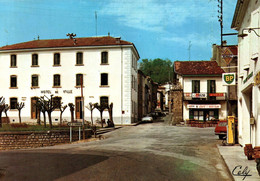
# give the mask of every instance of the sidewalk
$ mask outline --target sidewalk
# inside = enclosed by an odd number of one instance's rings
[[[260,176],[259,176],[256,168],[256,164],[255,160],[247,160],[247,158],[244,154],[244,152],[243,147],[239,146],[227,146],[217,145],[218,148],[220,153],[224,160],[229,170],[235,181],[243,181],[241,180],[250,181],[258,181],[260,180]],[[246,172],[248,176],[246,176],[245,178]]]

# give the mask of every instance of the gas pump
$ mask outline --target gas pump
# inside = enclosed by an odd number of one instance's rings
[[[230,144],[235,144],[235,121],[234,116],[228,116],[228,120],[227,131],[227,143]]]

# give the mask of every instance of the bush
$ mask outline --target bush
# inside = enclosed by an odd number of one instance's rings
[[[12,123],[14,124],[10,124],[12,128],[28,128],[28,125],[25,123]]]

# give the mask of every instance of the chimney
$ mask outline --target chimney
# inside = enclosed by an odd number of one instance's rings
[[[116,43],[120,43],[120,41],[121,37],[116,37],[115,40],[116,38]]]

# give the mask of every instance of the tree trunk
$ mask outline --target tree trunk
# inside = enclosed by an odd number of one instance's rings
[[[21,125],[21,110],[18,110],[19,118],[19,122]]]
[[[71,111],[71,122],[74,122],[74,111]]]
[[[50,128],[52,128],[52,124],[51,113],[50,111],[46,112],[48,113],[48,116]]]
[[[41,110],[37,109],[37,124],[40,125],[41,125],[40,115],[40,111]]]
[[[2,128],[2,111],[0,111],[0,128]]]
[[[45,112],[41,112],[43,113],[44,121],[44,127],[46,128],[47,127],[46,122],[46,116]]]
[[[60,112],[60,127],[62,124],[62,113],[64,112]]]
[[[92,125],[90,126],[93,126],[93,111],[91,111],[91,123]]]
[[[103,112],[100,112],[101,120],[101,125],[103,129],[103,117],[102,116]]]

